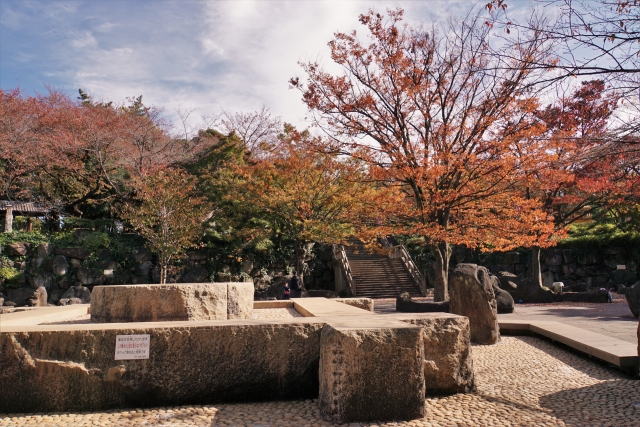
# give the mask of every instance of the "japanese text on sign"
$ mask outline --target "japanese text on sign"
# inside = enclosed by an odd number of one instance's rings
[[[126,360],[145,359],[149,359],[150,341],[150,334],[143,334],[139,335],[116,335],[115,360]]]

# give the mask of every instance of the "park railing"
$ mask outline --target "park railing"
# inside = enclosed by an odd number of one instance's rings
[[[426,282],[424,276],[420,272],[418,268],[413,261],[410,255],[403,244],[391,247],[390,259],[401,259],[405,267],[409,272],[413,279],[420,289],[421,295],[426,296],[427,295]]]
[[[332,252],[333,258],[337,265],[339,271],[336,275],[336,288],[340,287],[338,282],[343,282],[346,278],[345,288],[352,296],[356,296],[356,286],[355,281],[353,277],[347,256],[343,245],[333,245]]]

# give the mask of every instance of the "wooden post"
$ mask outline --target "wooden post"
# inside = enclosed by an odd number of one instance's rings
[[[7,204],[6,209],[5,221],[4,232],[8,233],[12,232],[13,216],[13,207]]]

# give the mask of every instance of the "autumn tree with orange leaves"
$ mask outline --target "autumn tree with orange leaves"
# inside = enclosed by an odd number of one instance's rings
[[[311,136],[308,131],[299,132],[289,125],[285,125],[285,130],[278,145],[273,147],[268,156],[252,160],[236,168],[241,183],[226,197],[247,205],[247,210],[269,222],[272,234],[280,235],[295,242],[296,268],[301,274],[305,274],[305,260],[308,244],[312,242],[340,243],[355,233],[362,221],[375,218],[380,207],[393,202],[394,194],[391,190],[372,184],[364,163],[352,158],[341,159],[336,155],[308,150],[309,144],[317,144],[320,138]]]
[[[312,62],[301,64],[307,75],[306,85],[296,78],[290,80],[292,86],[300,89],[316,124],[332,136],[332,143],[314,147],[358,158],[370,165],[379,181],[401,186],[408,201],[387,212],[388,223],[399,233],[423,236],[435,259],[435,300],[448,299],[448,267],[453,244],[488,250],[507,250],[517,247],[554,245],[552,219],[541,208],[539,200],[527,197],[517,190],[528,180],[532,180],[538,156],[545,151],[540,140],[522,136],[541,131],[532,118],[538,105],[526,89],[529,82],[538,77],[528,64],[541,62],[547,53],[542,39],[517,47],[507,64],[490,54],[487,25],[477,17],[431,29],[402,25],[403,10],[388,10],[386,17],[373,11],[359,17],[370,34],[369,42],[362,42],[356,33],[337,33],[329,44],[332,59],[342,71],[335,75],[323,70],[319,64]]]

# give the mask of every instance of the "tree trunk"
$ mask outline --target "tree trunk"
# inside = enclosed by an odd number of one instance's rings
[[[306,246],[305,242],[300,241],[296,241],[295,248],[295,252],[296,262],[295,266],[296,270],[301,281],[304,274],[304,262],[306,255]]]
[[[448,243],[444,242],[442,243],[430,245],[430,249],[435,258],[434,266],[434,276],[435,280],[434,287],[434,301],[437,302],[449,300],[448,287],[448,268],[450,259],[452,252],[452,246]]]
[[[539,287],[542,287],[541,265],[540,262],[540,247],[534,246],[532,249],[531,272],[531,277],[534,282],[538,284]]]

